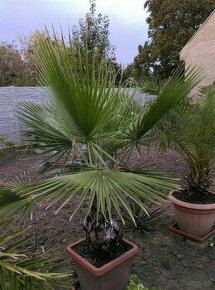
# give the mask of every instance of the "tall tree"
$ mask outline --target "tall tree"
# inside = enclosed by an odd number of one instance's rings
[[[142,74],[152,74],[155,76],[162,78],[168,78],[172,72],[174,70],[180,65],[179,52],[215,8],[215,4],[214,0],[147,0],[144,5],[144,8],[148,10],[149,15],[147,19],[147,22],[149,26],[148,35],[149,39],[143,46],[139,45],[139,53],[135,58],[133,63],[135,74],[139,76]]]
[[[24,79],[24,64],[22,60],[21,56],[17,48],[14,43],[8,44],[10,43],[2,42],[4,43],[0,43],[0,86],[17,85],[19,85],[21,79]]]
[[[105,66],[110,65],[114,72],[119,71],[121,72],[121,66],[116,62],[115,51],[115,47],[111,45],[109,38],[109,28],[110,22],[108,16],[103,16],[101,13],[97,14],[96,9],[96,0],[90,0],[90,7],[89,11],[84,18],[79,20],[79,24],[72,28],[71,43],[76,51],[77,57],[81,53],[83,61],[88,62],[84,57],[86,56],[86,51],[88,52],[89,64],[92,66],[93,60],[91,55],[96,54],[94,61],[96,61],[98,71],[102,59]],[[5,44],[7,43],[0,44],[0,86],[5,85],[38,85],[37,76],[37,70],[38,64],[35,56],[39,42],[40,43],[49,37],[54,38],[53,34],[48,36],[48,32],[46,30],[42,31],[37,30],[28,35],[23,34],[18,36],[18,41],[20,49],[18,50],[14,44]],[[117,84],[121,78],[121,74],[118,74],[116,80]],[[59,44],[62,42],[58,39]],[[89,71],[90,73],[90,66]]]
[[[18,35],[18,40],[20,47],[20,51],[25,68],[25,73],[26,79],[25,83],[22,84],[24,85],[36,85],[38,84],[37,77],[37,73],[38,61],[37,61],[35,56],[38,45],[48,37],[47,31],[45,30],[35,30],[35,31],[27,35],[23,34]]]
[[[12,85],[21,86],[28,86],[37,85],[37,75],[36,71],[38,66],[35,56],[36,50],[39,43],[47,37],[47,33],[45,31],[41,31],[36,30],[36,31],[28,35],[21,34],[18,38],[18,48],[15,43],[16,42],[8,43],[6,42],[0,43],[0,86],[8,86]]]
[[[106,63],[112,63],[113,68],[117,68],[115,53],[115,47],[111,45],[109,37],[109,29],[110,21],[107,15],[103,16],[101,13],[97,14],[96,11],[96,0],[89,0],[90,6],[89,12],[85,16],[85,18],[79,20],[79,25],[74,26],[72,29],[72,41],[73,45],[77,52],[81,52],[82,57],[86,55],[86,51],[88,52],[90,63],[92,63],[92,55],[96,53],[97,56],[95,61],[99,64],[102,58]]]

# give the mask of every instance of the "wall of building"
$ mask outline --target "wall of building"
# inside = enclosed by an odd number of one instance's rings
[[[214,12],[191,39],[182,50],[180,54],[180,58],[185,62],[186,67],[192,66],[190,67],[196,66],[200,68],[204,77],[204,78],[199,85],[202,86],[207,86],[211,84],[215,81],[215,12]],[[193,95],[197,91],[197,87],[192,93]]]

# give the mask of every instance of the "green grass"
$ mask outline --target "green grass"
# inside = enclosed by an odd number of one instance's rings
[[[135,275],[131,275],[130,280],[128,287],[128,290],[162,290],[161,288],[151,287],[150,288],[146,287],[142,284],[139,281],[138,277]]]

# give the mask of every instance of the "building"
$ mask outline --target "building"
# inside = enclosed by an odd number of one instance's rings
[[[187,43],[180,52],[180,59],[185,62],[185,67],[191,67],[195,66],[199,67],[202,71],[204,78],[199,85],[203,86],[207,86],[211,84],[215,81],[215,9],[212,13],[201,26],[193,36]],[[194,95],[197,89],[197,88],[192,91],[192,95]]]

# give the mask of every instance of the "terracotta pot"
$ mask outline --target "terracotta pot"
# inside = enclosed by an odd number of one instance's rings
[[[173,195],[174,191],[169,194],[169,200],[173,203],[175,211],[175,217],[179,228],[185,232],[199,237],[204,235],[210,232],[214,225],[215,221],[215,203],[211,204],[195,204],[182,201],[174,197]]]
[[[82,243],[86,239],[82,239],[77,242],[67,247],[67,251],[72,258],[75,264],[79,280],[81,286],[81,290],[126,290],[127,288],[130,270],[131,264],[135,254],[137,253],[137,246],[131,242],[127,240],[123,239],[125,243],[131,246],[131,249],[126,252],[117,258],[111,261],[103,266],[98,268],[93,265],[73,250],[74,246]]]

